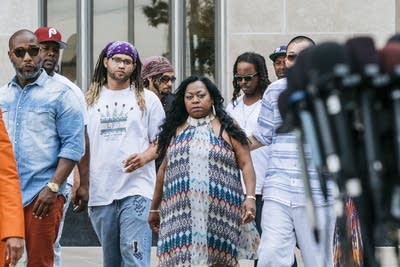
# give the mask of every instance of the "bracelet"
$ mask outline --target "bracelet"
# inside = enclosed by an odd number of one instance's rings
[[[152,213],[158,213],[161,211],[159,210],[150,209],[149,212]]]
[[[248,195],[247,194],[246,199],[251,199],[256,200],[256,197],[252,195]]]

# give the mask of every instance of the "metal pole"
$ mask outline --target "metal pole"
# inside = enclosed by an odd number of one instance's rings
[[[92,75],[93,63],[93,0],[77,0],[78,17],[77,30],[77,81],[78,85],[83,91],[87,90],[90,84],[90,80]]]
[[[228,75],[227,66],[227,61],[228,57],[227,52],[227,36],[226,38],[227,31],[226,20],[227,16],[226,12],[227,6],[226,0],[216,0],[215,3],[215,47],[216,51],[215,56],[215,81],[224,99],[230,99],[231,96],[227,94],[230,92],[227,80]]]
[[[186,69],[185,58],[186,53],[185,50],[185,41],[186,31],[185,27],[186,23],[186,17],[185,12],[186,8],[186,1],[182,0],[170,0],[170,19],[169,28],[170,26],[171,59],[175,70],[175,74],[177,78],[177,85],[185,78],[186,74],[185,69]]]
[[[38,0],[38,27],[48,26],[47,25],[48,18],[47,9],[47,0]]]

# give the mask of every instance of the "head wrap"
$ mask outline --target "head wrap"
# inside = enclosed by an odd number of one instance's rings
[[[106,48],[107,49],[106,54],[107,58],[109,58],[115,55],[116,54],[124,54],[130,56],[133,60],[135,63],[138,57],[138,53],[136,49],[133,45],[128,42],[122,41],[116,41],[112,43],[107,45]]]
[[[160,74],[167,72],[172,72],[174,71],[172,66],[168,59],[164,57],[160,56],[153,56],[146,58],[143,62],[143,63],[141,75],[143,79],[146,79],[154,76]]]

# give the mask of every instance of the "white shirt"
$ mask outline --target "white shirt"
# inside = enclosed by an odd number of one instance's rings
[[[89,206],[107,205],[116,200],[135,195],[140,195],[152,199],[156,176],[154,160],[131,173],[124,172],[123,163],[131,154],[144,152],[149,147],[150,143],[156,140],[159,131],[159,127],[164,120],[165,114],[159,98],[152,92],[146,89],[144,91],[146,109],[143,114],[137,103],[134,90],[129,88],[121,90],[112,90],[102,87],[98,101],[88,108],[89,120],[87,128],[90,142],[90,171]]]
[[[235,107],[231,101],[227,106],[226,110],[231,117],[234,118],[241,127],[245,132],[249,137],[256,128],[258,115],[260,111],[261,105],[261,99],[249,106],[244,104],[243,95],[235,100]],[[252,151],[251,150],[251,155],[256,175],[256,187],[255,194],[262,194],[263,182],[266,175],[267,166],[269,159],[268,150],[268,146],[264,146]]]

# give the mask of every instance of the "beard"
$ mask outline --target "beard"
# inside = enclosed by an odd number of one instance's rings
[[[121,72],[115,73],[117,72],[110,72],[109,75],[112,79],[117,81],[123,83],[129,80],[130,78],[130,76],[126,74],[122,74]]]
[[[41,62],[37,63],[39,64],[34,65],[34,67],[30,70],[25,70],[21,67],[18,67],[14,62],[13,64],[16,74],[19,79],[24,81],[28,80],[28,81],[33,79],[37,77],[40,73],[41,66]]]

